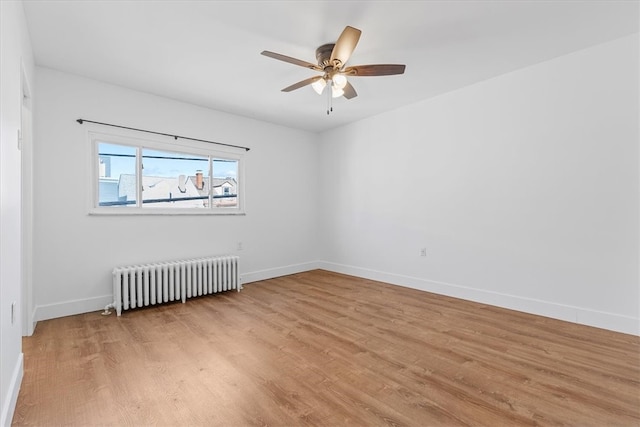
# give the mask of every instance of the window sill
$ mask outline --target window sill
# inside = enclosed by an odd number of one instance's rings
[[[247,212],[241,211],[206,211],[190,209],[130,209],[125,208],[121,209],[92,209],[87,213],[91,216],[145,216],[154,215],[173,216],[178,215],[203,216],[245,216]]]

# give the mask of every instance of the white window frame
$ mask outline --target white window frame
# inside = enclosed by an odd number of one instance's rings
[[[245,215],[245,196],[244,175],[245,161],[244,157],[245,151],[231,147],[219,146],[204,142],[169,138],[171,142],[157,138],[143,138],[128,132],[108,133],[89,129],[87,133],[90,146],[90,181],[91,185],[88,210],[90,215]],[[158,150],[233,160],[238,161],[237,182],[237,207],[222,207],[214,208],[211,203],[208,208],[173,208],[145,207],[142,203],[140,191],[142,184],[142,159],[141,155],[143,149]],[[127,146],[136,148],[136,171],[137,205],[125,207],[111,206],[99,206],[99,165],[98,146],[101,142]],[[209,170],[210,182],[212,184],[211,170]],[[208,168],[212,167],[211,161]],[[210,186],[210,192],[214,188]]]

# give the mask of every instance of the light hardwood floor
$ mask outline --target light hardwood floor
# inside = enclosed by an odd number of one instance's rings
[[[640,426],[640,338],[323,271],[313,271],[245,285],[244,291],[213,295],[181,303],[125,312],[122,317],[101,316],[99,312],[39,322],[34,336],[24,339],[25,373],[13,425],[106,425],[235,426],[364,425],[450,426],[459,425],[513,426],[517,425]]]

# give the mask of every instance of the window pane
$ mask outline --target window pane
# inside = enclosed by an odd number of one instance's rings
[[[243,171],[241,154],[226,154],[203,147],[177,145],[148,140],[144,142],[119,135],[111,137],[103,134],[89,133],[96,154],[93,160],[98,180],[93,182],[95,205],[91,212],[97,214],[117,211],[128,214],[165,214],[167,209],[174,210],[174,214],[243,214],[241,181],[239,175]]]
[[[215,158],[212,160],[213,178],[212,182],[213,206],[215,208],[225,208],[229,207],[238,208],[238,181],[238,160]]]
[[[142,154],[143,169],[142,174],[142,202],[144,207],[179,208],[209,208],[209,188],[208,157],[172,152],[143,149]]]
[[[136,148],[132,147],[99,142],[98,145],[98,163],[99,177],[98,200],[99,206],[113,206],[117,207],[136,206]]]

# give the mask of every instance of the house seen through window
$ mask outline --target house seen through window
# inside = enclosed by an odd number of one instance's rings
[[[128,209],[149,211],[154,210],[159,211],[169,209],[194,210],[215,212],[240,211],[239,186],[239,173],[240,159],[212,154],[204,154],[197,150],[193,152],[160,150],[138,146],[123,145],[110,142],[96,141],[98,170],[97,202],[95,207],[99,209]]]

